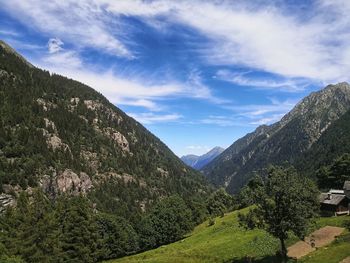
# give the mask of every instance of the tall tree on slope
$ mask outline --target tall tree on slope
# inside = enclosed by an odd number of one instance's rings
[[[270,167],[267,178],[261,178],[262,183],[257,185],[253,195],[256,206],[250,210],[247,214],[240,214],[239,218],[242,225],[248,228],[253,228],[257,227],[265,230],[280,240],[281,246],[282,263],[287,261],[287,249],[284,241],[288,238],[288,233],[292,232],[297,236],[302,239],[304,238],[310,223],[317,214],[319,205],[318,200],[318,191],[314,183],[310,180],[297,174],[293,168],[285,169],[281,167]]]

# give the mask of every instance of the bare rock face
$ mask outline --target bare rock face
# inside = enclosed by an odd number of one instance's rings
[[[129,147],[129,143],[125,136],[116,130],[112,128],[109,127],[104,129],[105,135],[109,137],[121,148],[123,152],[128,152],[129,154],[130,150]]]
[[[45,126],[47,129],[51,128],[54,132],[56,134],[58,133],[57,130],[55,123],[47,118],[44,118]]]
[[[159,172],[162,177],[168,177],[169,176],[169,172],[160,167],[157,167],[157,171]]]
[[[3,194],[5,193],[1,194],[0,195],[0,213],[1,213],[6,210],[7,207],[10,206],[14,206],[16,202],[13,196],[8,194]]]
[[[65,169],[64,171],[60,173],[56,177],[55,171],[52,177],[46,176],[41,180],[41,185],[45,192],[47,192],[52,195],[63,193],[74,195],[85,194],[93,187],[92,182],[90,178],[86,173],[82,172],[79,175],[69,169]]]
[[[38,98],[37,101],[38,105],[42,106],[44,111],[47,111],[54,108],[57,108],[57,105],[51,102],[46,101],[42,98]]]
[[[58,132],[56,126],[54,122],[46,118],[44,118],[45,125],[46,129],[42,129],[41,130],[43,134],[43,135],[46,139],[46,144],[47,142],[48,147],[55,151],[56,150],[58,149],[62,149],[70,154],[71,154],[71,152],[70,148],[67,144],[62,142],[61,138],[58,136]],[[51,133],[47,130],[48,129],[52,129],[50,130],[53,132]]]
[[[59,192],[64,193],[70,193],[74,194],[85,193],[92,187],[92,183],[89,177],[86,173],[81,172],[79,176],[71,170],[67,169],[57,177],[57,187]]]
[[[80,153],[81,158],[85,160],[87,164],[94,174],[98,173],[98,170],[100,166],[100,161],[99,161],[97,153],[88,151],[86,150],[82,150]]]
[[[99,101],[89,100],[85,100],[84,103],[87,108],[94,111],[98,114],[99,112],[103,112],[106,116],[107,115],[109,119],[113,121],[119,125],[123,120],[123,118],[116,113],[110,108],[105,106],[101,103]]]

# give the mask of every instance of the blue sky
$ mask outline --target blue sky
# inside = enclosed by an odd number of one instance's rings
[[[0,0],[0,38],[9,43],[35,65],[83,82],[101,92],[113,103],[140,122],[161,139],[179,156],[190,153],[203,154],[215,146],[228,147],[237,139],[254,130],[258,125],[275,123],[304,96],[329,84],[349,80],[350,64],[350,2],[345,0],[326,1],[286,0],[229,1],[221,0],[204,1],[138,0],[55,0],[51,1],[35,0]]]

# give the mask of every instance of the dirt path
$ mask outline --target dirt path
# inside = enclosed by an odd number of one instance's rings
[[[350,257],[348,257],[346,258],[339,263],[350,263]]]
[[[288,248],[288,255],[289,257],[298,259],[308,254],[313,251],[317,248],[325,246],[329,244],[338,236],[344,231],[344,228],[328,226],[327,226],[315,231],[305,238],[305,241],[300,241],[293,245]]]

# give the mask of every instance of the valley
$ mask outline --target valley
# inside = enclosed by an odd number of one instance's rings
[[[255,263],[350,263],[350,75],[350,36],[349,1],[299,0],[245,0],[227,1],[205,0],[92,0],[73,1],[11,0],[0,3],[0,263]]]

